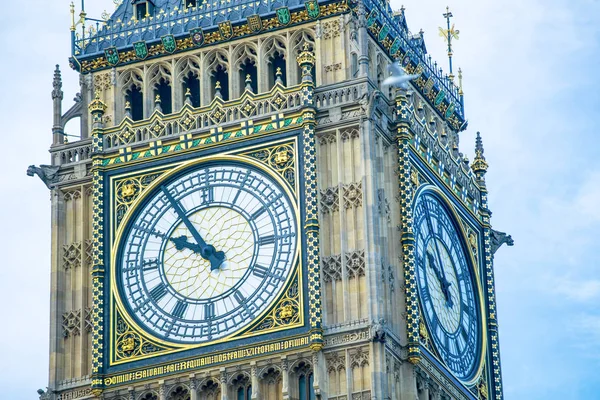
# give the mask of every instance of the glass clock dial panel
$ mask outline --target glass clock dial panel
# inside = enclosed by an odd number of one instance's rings
[[[417,287],[423,312],[423,317],[429,331],[432,342],[446,365],[460,379],[466,381],[472,377],[477,367],[481,344],[480,333],[480,316],[478,310],[478,303],[472,270],[465,254],[461,238],[454,221],[444,205],[433,192],[424,192],[416,201],[414,213],[414,223],[416,238]]]
[[[117,268],[121,297],[138,323],[154,335],[173,342],[188,343],[203,343],[228,336],[245,328],[270,306],[281,292],[293,269],[297,248],[297,229],[294,208],[282,187],[271,177],[255,168],[232,162],[199,166],[156,188],[128,223]]]

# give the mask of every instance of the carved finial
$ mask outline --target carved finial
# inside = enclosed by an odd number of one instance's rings
[[[220,81],[216,81],[215,88],[215,97],[222,98],[221,90],[221,86]]]
[[[282,76],[282,72],[281,67],[277,67],[276,70],[276,83],[279,83],[283,85],[283,82],[281,76]]]
[[[462,71],[460,67],[458,70],[459,88],[458,94],[462,97],[464,95],[463,91],[462,80]]]
[[[107,106],[101,101],[99,93],[97,92],[93,101],[88,106],[89,110],[92,114],[99,113],[104,114],[107,108]]]
[[[54,73],[53,85],[52,98],[54,99],[58,99],[62,100],[63,98],[62,85],[62,80],[60,68],[58,64],[57,63]]]
[[[462,159],[463,167],[468,170],[469,166],[469,159],[467,155],[465,153],[462,157]]]
[[[251,75],[249,74],[247,74],[245,80],[245,89],[251,92],[252,92],[252,82]]]
[[[71,2],[70,7],[71,21],[71,25],[70,30],[74,32],[76,30],[75,19],[75,6],[73,2]]]
[[[161,102],[161,98],[159,94],[156,94],[155,99],[155,110],[158,111],[162,112]]]
[[[484,153],[484,149],[481,137],[480,132],[477,132],[476,140],[475,153],[475,157],[471,167],[477,177],[478,181],[483,181],[485,173],[486,173],[488,168],[488,164],[485,158]]]
[[[189,87],[186,89],[185,96],[185,104],[193,105],[192,104],[192,96],[190,88]]]

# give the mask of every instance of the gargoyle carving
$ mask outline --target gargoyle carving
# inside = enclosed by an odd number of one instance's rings
[[[514,241],[511,236],[503,232],[498,231],[491,229],[491,252],[493,256],[499,248],[504,244],[508,246],[514,246]]]
[[[27,175],[30,176],[38,175],[39,178],[43,181],[46,186],[50,189],[50,184],[54,182],[57,177],[60,166],[42,165],[38,167],[34,165],[30,165],[27,170]]]

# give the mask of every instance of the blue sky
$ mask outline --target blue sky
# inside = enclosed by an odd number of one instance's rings
[[[502,249],[496,254],[496,278],[505,394],[507,399],[596,399],[600,390],[600,233],[600,112],[600,85],[597,69],[600,64],[600,2],[593,0],[424,1],[405,0],[407,19],[413,33],[423,28],[430,54],[446,67],[445,46],[436,29],[444,23],[442,14],[449,3],[461,38],[455,42],[455,66],[463,68],[466,110],[470,128],[461,135],[461,150],[473,158],[475,131],[481,131],[490,168],[487,177],[494,228],[512,233],[516,246]],[[50,195],[41,182],[25,176],[27,165],[47,163],[52,121],[51,84],[54,64],[59,63],[64,71],[65,110],[77,91],[78,76],[68,69],[69,41],[68,0],[5,3],[0,18],[1,84],[0,105],[5,149],[1,158],[2,184],[0,203],[2,265],[0,269],[0,371],[0,385],[5,399],[35,399],[35,389],[46,386],[48,356]],[[111,0],[87,1],[90,14],[97,17],[104,8],[112,9]],[[393,0],[392,8],[400,8],[401,2]]]

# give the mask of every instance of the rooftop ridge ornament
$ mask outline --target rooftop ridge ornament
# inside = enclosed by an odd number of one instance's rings
[[[450,11],[447,5],[446,11],[443,15],[446,20],[447,24],[447,30],[439,26],[439,35],[447,41],[449,62],[449,77],[452,82],[454,78],[452,63],[452,54],[453,56],[452,47],[452,40],[454,39],[458,40],[460,31],[455,29],[454,23],[450,27],[450,18],[454,17]]]

